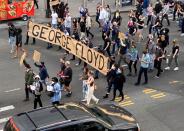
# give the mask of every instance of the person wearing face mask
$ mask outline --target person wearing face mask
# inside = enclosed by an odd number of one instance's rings
[[[109,95],[112,87],[114,83],[115,75],[116,77],[116,72],[118,68],[118,65],[117,64],[113,64],[110,70],[108,71],[107,76],[107,82],[108,84],[107,89],[107,93],[106,93],[104,97],[103,95],[104,100],[106,97],[107,99]]]
[[[138,55],[138,51],[136,47],[135,43],[133,40],[131,48],[129,50],[130,60],[128,64],[129,72],[128,76],[132,76],[132,64],[134,66],[135,74],[136,77],[137,73],[137,65]]]
[[[136,86],[140,85],[142,73],[144,73],[145,81],[143,84],[147,84],[148,82],[148,78],[147,73],[149,65],[150,60],[149,53],[148,55],[147,50],[144,50],[142,56],[140,60],[141,64],[138,77],[136,84],[135,82],[135,86]]]
[[[40,76],[38,75],[37,74],[34,78],[34,81],[32,85],[33,86],[36,88],[33,90],[34,97],[35,95],[34,104],[34,109],[38,108],[37,107],[37,103],[39,103],[40,107],[42,107],[41,94],[41,93],[43,90],[43,86],[40,80]]]
[[[54,78],[53,76],[52,81],[53,85],[52,83],[53,88],[52,93],[53,91],[53,96],[51,97],[52,105],[59,105],[61,98],[61,92],[62,88],[59,83],[57,78],[55,76]]]

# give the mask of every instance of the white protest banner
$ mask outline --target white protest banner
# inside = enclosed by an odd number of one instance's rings
[[[108,57],[107,57],[102,54],[91,48],[90,48],[79,41],[77,41],[69,36],[67,36],[62,32],[59,30],[51,28],[41,24],[34,23],[30,21],[28,27],[28,35],[35,38],[60,46],[64,49],[68,51],[90,65],[94,68],[98,70],[105,75],[107,74],[108,70]]]

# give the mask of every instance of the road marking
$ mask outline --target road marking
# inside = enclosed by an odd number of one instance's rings
[[[14,89],[5,91],[7,93],[17,91],[21,89],[22,88],[18,88]]]
[[[167,96],[165,95],[161,95],[159,96],[153,97],[151,98],[157,99]]]
[[[124,106],[129,106],[135,104],[132,102],[128,103],[122,104],[119,106],[126,107]]]
[[[163,93],[160,93],[150,96],[155,99],[157,99],[167,96]]]
[[[152,90],[148,91],[142,91],[146,94],[150,94],[156,92],[156,90]]]
[[[116,96],[115,101],[117,101],[121,100],[121,97],[117,97]],[[125,95],[124,98],[126,100],[131,98]]]
[[[11,106],[8,106],[0,108],[0,112],[6,111],[9,110],[13,110],[15,107],[13,105],[9,105]]]
[[[0,119],[0,124],[4,123],[8,121],[10,117],[8,117]]]

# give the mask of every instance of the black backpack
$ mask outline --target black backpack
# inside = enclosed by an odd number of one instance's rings
[[[39,80],[40,85],[39,92],[43,91],[43,86],[41,82]]]

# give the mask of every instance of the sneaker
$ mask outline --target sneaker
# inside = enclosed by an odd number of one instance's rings
[[[179,69],[179,67],[175,67],[174,70],[174,71],[178,71]]]
[[[179,36],[184,36],[184,33],[183,33]]]
[[[108,98],[108,94],[107,93],[104,97],[103,95],[103,99],[104,99]]]
[[[170,67],[169,66],[164,69],[166,70],[170,70]]]
[[[77,66],[79,66],[79,63],[74,64]]]
[[[98,104],[99,100],[99,99],[94,103],[97,104]]]
[[[140,83],[136,83],[133,85],[137,86],[141,84]]]
[[[160,77],[158,76],[153,77],[157,79]]]
[[[87,99],[82,99],[84,100],[80,100],[83,102],[87,101]]]

